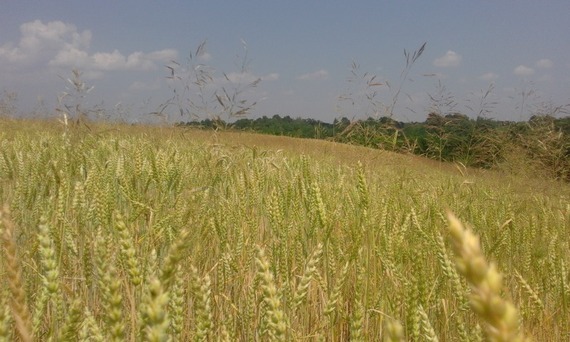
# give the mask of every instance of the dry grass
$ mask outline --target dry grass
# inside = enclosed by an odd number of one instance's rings
[[[2,210],[2,258],[0,262],[1,291],[11,298],[0,301],[0,338],[28,340],[199,340],[416,340],[465,341],[497,336],[496,341],[524,335],[541,340],[567,340],[570,336],[569,235],[570,223],[569,186],[465,169],[409,156],[327,142],[235,133],[193,131],[179,128],[109,125],[80,126],[66,131],[53,122],[2,120],[0,132],[0,202],[8,206]],[[472,227],[473,235],[465,235],[461,229],[448,230],[447,207]],[[459,221],[452,220],[451,227],[461,227]]]

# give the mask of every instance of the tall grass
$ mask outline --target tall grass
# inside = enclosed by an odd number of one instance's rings
[[[154,341],[223,340],[410,340],[471,341],[496,336],[529,336],[539,340],[567,340],[570,336],[569,234],[570,208],[567,184],[533,183],[492,174],[458,173],[455,169],[416,158],[321,141],[303,142],[297,140],[232,133],[207,133],[171,128],[91,127],[91,134],[49,127],[11,121],[0,132],[0,185],[2,253],[0,264],[1,303],[0,312],[0,340],[150,340]],[[492,335],[506,321],[512,335]],[[464,235],[461,222],[470,223],[474,235]],[[449,222],[445,215],[447,207],[461,219]]]

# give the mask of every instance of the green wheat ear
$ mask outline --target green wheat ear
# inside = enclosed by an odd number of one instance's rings
[[[486,324],[486,332],[490,341],[525,341],[524,337],[519,331],[519,317],[516,308],[508,301],[501,298],[500,294],[502,290],[502,278],[495,265],[487,262],[480,246],[479,238],[469,229],[464,227],[462,223],[452,214],[448,212],[449,230],[456,259],[456,268],[467,280],[472,290],[471,297],[471,306],[473,310]]]
[[[384,330],[385,330],[383,342],[398,342],[405,341],[404,334],[404,330],[400,322],[394,319],[388,319],[386,321]]]
[[[269,320],[269,338],[273,341],[285,341],[287,327],[285,315],[281,308],[281,301],[278,294],[278,290],[275,283],[273,275],[270,269],[270,265],[266,257],[263,249],[259,247],[256,261],[257,267],[257,275],[261,282],[261,287],[263,292],[262,297],[268,309],[267,313]]]
[[[131,283],[135,286],[141,285],[142,280],[139,263],[137,258],[135,246],[131,233],[126,225],[122,216],[120,213],[116,212],[115,214],[116,218],[116,222],[115,227],[118,232],[119,236],[119,240],[120,248],[121,255],[125,261],[126,266],[130,279]]]
[[[8,308],[7,300],[8,296],[7,292],[3,292],[5,293],[0,293],[2,296],[0,299],[0,341],[5,342],[9,341],[10,333],[11,335],[10,322],[10,316]]]
[[[148,293],[141,304],[143,325],[143,340],[148,341],[156,341],[165,342],[170,340],[168,335],[169,321],[169,317],[167,312],[168,298],[168,293],[165,292],[162,283],[155,277],[150,279],[148,286]]]
[[[310,282],[313,278],[315,273],[317,272],[317,265],[319,262],[323,251],[323,247],[322,243],[319,243],[306,265],[304,272],[298,284],[297,288],[293,297],[293,307],[296,308],[300,306],[306,297],[309,289]]]

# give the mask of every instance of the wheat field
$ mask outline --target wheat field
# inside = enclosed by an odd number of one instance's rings
[[[2,251],[0,266],[0,341],[467,341],[570,340],[570,281],[569,274],[570,185],[541,181],[441,164],[415,157],[328,142],[223,132],[205,132],[178,128],[117,125],[65,128],[53,123],[0,119],[0,231]]]

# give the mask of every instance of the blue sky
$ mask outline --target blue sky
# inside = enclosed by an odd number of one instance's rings
[[[429,97],[440,98],[441,112],[458,111],[474,117],[483,107],[492,109],[488,116],[497,119],[526,120],[534,109],[570,103],[570,0],[530,1],[525,0],[477,1],[272,1],[51,1],[5,0],[0,16],[0,91],[18,93],[18,108],[31,111],[42,100],[47,111],[53,110],[58,95],[66,90],[66,81],[74,67],[80,69],[84,82],[94,87],[83,101],[86,107],[102,104],[112,114],[128,120],[147,120],[150,113],[172,96],[174,88],[186,98],[196,102],[197,89],[191,87],[191,93],[183,93],[184,82],[190,74],[186,58],[206,39],[206,50],[192,62],[207,65],[212,78],[204,89],[209,115],[224,114],[211,96],[223,88],[230,92],[241,86],[238,99],[258,102],[249,116],[289,115],[293,117],[310,117],[326,121],[343,116],[354,118],[386,115],[401,84],[401,92],[392,110],[394,118],[405,121],[423,121],[433,104]],[[426,41],[428,46],[403,81],[401,76],[405,66],[404,49],[412,53]],[[367,88],[362,80],[350,82],[352,62],[359,64],[359,75],[377,75],[374,82],[382,84]],[[173,60],[180,63],[176,73],[184,79],[175,83],[167,78]],[[246,41],[249,62],[245,71],[239,67],[244,54],[242,41]],[[171,121],[183,119],[170,107],[167,112]],[[492,90],[482,105],[481,98],[490,86]],[[348,94],[353,101],[339,101],[339,96]],[[261,82],[254,88],[246,85],[259,78]],[[376,91],[373,102],[365,98]],[[441,105],[451,98],[453,104]]]

